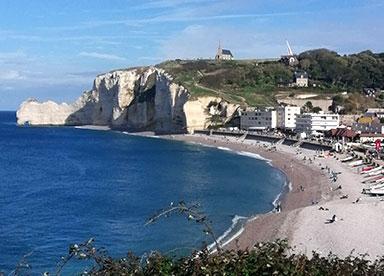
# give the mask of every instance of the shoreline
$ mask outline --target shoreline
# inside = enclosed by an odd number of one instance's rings
[[[243,228],[230,235],[229,239],[224,242],[224,248],[229,250],[250,249],[259,242],[275,241],[277,239],[286,239],[291,247],[291,253],[303,253],[311,257],[314,250],[324,257],[331,252],[340,257],[346,257],[352,255],[368,254],[366,258],[371,259],[384,255],[384,238],[380,233],[384,232],[384,201],[377,198],[361,195],[363,176],[359,174],[357,170],[337,160],[344,155],[330,156],[320,156],[316,150],[297,148],[284,145],[276,145],[274,149],[270,147],[271,143],[214,135],[195,134],[155,135],[151,132],[137,133],[131,133],[125,132],[125,134],[146,137],[150,137],[198,144],[203,146],[214,147],[221,150],[229,150],[235,153],[264,160],[283,172],[289,180],[282,191],[280,196],[282,209],[279,213],[256,214],[248,219]],[[338,173],[337,182],[332,181],[331,171]],[[336,223],[328,223],[333,214],[338,218]],[[232,225],[222,236],[234,226]]]
[[[273,229],[278,229],[283,227],[283,220],[269,219],[272,216],[284,217],[287,212],[307,206],[311,206],[312,202],[317,202],[321,200],[321,193],[317,191],[321,189],[320,184],[324,183],[327,179],[325,175],[314,168],[309,168],[312,174],[308,174],[308,165],[300,162],[294,152],[290,154],[288,152],[274,151],[267,149],[271,143],[245,140],[239,143],[238,139],[233,137],[211,136],[196,134],[192,135],[188,134],[180,135],[155,135],[151,132],[139,133],[125,133],[125,134],[150,138],[171,140],[215,148],[219,150],[230,151],[234,154],[236,154],[264,161],[268,163],[283,174],[286,179],[281,191],[271,203],[271,209],[269,212],[260,214],[253,214],[240,229],[233,233],[234,223],[229,227],[227,231],[220,236],[224,241],[222,246],[228,249],[243,249],[248,248],[257,241],[273,241],[277,237],[273,234]],[[263,226],[264,230],[252,234],[252,242],[247,238],[245,242],[240,243],[238,238],[243,236],[250,224],[259,224],[259,221]],[[308,185],[309,181],[314,175],[322,180],[316,185]],[[287,166],[287,162],[300,169],[294,170]],[[275,212],[278,203],[281,207],[281,212],[275,213]],[[291,178],[296,179],[293,184]],[[304,191],[300,190],[300,187],[304,187]],[[249,235],[246,232],[245,236]]]
[[[196,144],[213,147],[222,150],[226,148],[231,150],[233,153],[265,161],[285,175],[286,181],[279,193],[271,204],[273,207],[269,212],[260,214],[254,214],[248,218],[242,229],[236,232],[225,241],[223,246],[228,249],[245,249],[260,241],[274,241],[277,237],[273,231],[283,227],[283,217],[290,211],[307,206],[311,206],[312,202],[317,202],[321,200],[321,193],[316,191],[321,189],[320,184],[324,183],[327,179],[324,175],[313,168],[308,168],[313,172],[309,175],[307,165],[302,164],[294,155],[285,152],[270,150],[268,146],[272,144],[267,142],[245,141],[239,143],[238,139],[233,137],[227,138],[220,136],[188,135],[163,136],[166,139],[188,142],[192,142]],[[308,185],[309,181],[314,175],[321,180],[317,185]],[[276,203],[281,205],[281,212],[276,213]],[[250,228],[256,228],[260,230],[256,233],[253,230],[251,234],[248,233]],[[303,186],[304,192],[299,188]],[[286,165],[290,163],[292,167]],[[290,169],[295,167],[296,170]]]
[[[338,161],[343,155],[324,156],[315,150],[298,148],[284,145],[277,145],[275,150],[271,150],[269,142],[243,141],[233,137],[197,135],[165,135],[155,137],[180,141],[197,143],[206,146],[228,148],[238,154],[248,152],[260,156],[274,167],[283,171],[289,180],[286,190],[282,192],[281,199],[282,212],[276,213],[257,214],[247,220],[243,230],[234,233],[225,246],[225,249],[252,249],[253,245],[260,242],[274,241],[278,239],[287,239],[293,253],[303,253],[311,257],[313,250],[325,257],[331,252],[340,257],[346,257],[350,255],[368,254],[367,259],[374,258],[379,255],[384,255],[384,238],[380,233],[384,232],[384,201],[376,198],[365,196],[361,194],[363,176],[358,173],[356,169]],[[329,221],[333,215],[337,215],[339,221],[329,225]],[[331,171],[338,172],[338,180],[334,182],[331,176]],[[337,188],[342,185],[342,189]]]

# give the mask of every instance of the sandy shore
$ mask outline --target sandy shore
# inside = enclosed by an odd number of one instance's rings
[[[282,209],[280,213],[257,214],[246,223],[242,232],[226,245],[226,249],[239,249],[252,248],[257,242],[272,241],[279,239],[287,239],[292,247],[294,253],[304,253],[311,257],[312,251],[325,255],[331,252],[341,257],[347,256],[352,253],[355,255],[368,253],[368,258],[373,258],[384,255],[384,201],[380,198],[371,197],[361,194],[362,189],[368,187],[360,182],[365,178],[359,174],[359,170],[337,160],[346,156],[331,156],[319,157],[319,153],[312,150],[299,149],[284,145],[277,145],[275,150],[270,149],[272,144],[229,137],[200,135],[162,135],[161,138],[218,147],[228,148],[234,151],[258,154],[263,158],[270,160],[274,166],[282,170],[290,180],[290,190],[285,193],[281,202]],[[329,172],[338,172],[337,182],[333,181]],[[154,136],[151,132],[132,134],[143,136]],[[327,222],[334,214],[338,221],[331,223]]]
[[[291,190],[285,194],[282,200],[282,212],[271,214],[257,214],[247,222],[242,233],[225,247],[229,249],[250,248],[258,242],[272,241],[278,238],[287,239],[296,252],[306,253],[310,256],[313,250],[325,255],[331,252],[341,257],[349,255],[353,250],[355,254],[368,253],[370,258],[374,258],[379,255],[384,255],[384,201],[361,194],[363,176],[358,173],[356,168],[352,168],[346,164],[337,160],[340,156],[319,157],[319,153],[312,150],[299,149],[283,145],[277,145],[275,150],[271,150],[270,143],[262,143],[230,137],[198,135],[172,135],[165,138],[219,147],[225,147],[240,152],[248,152],[258,154],[271,161],[274,166],[285,172],[291,183]],[[333,171],[339,173],[336,183],[330,176],[329,172]],[[334,214],[339,219],[333,223],[328,223]],[[341,199],[345,194],[349,197]]]

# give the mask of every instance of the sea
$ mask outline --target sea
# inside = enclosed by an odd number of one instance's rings
[[[0,271],[9,274],[21,263],[29,264],[31,275],[47,271],[54,272],[61,257],[67,255],[70,244],[81,243],[93,237],[96,248],[105,248],[112,257],[125,257],[128,251],[144,257],[154,251],[159,251],[170,256],[181,256],[202,248],[203,243],[212,244],[212,238],[204,234],[202,226],[188,220],[185,216],[177,214],[159,219],[156,223],[146,225],[147,220],[162,209],[182,201],[188,204],[199,204],[200,211],[208,217],[217,236],[226,239],[239,232],[246,219],[254,214],[270,212],[273,208],[273,203],[281,192],[286,182],[285,175],[266,161],[249,154],[241,155],[224,148],[219,149],[190,143],[147,137],[135,136],[120,132],[81,129],[70,127],[17,127],[15,112],[0,112]],[[82,268],[80,263],[67,264],[68,274]]]

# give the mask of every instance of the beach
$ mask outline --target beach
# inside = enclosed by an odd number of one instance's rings
[[[266,214],[256,214],[247,220],[243,228],[227,239],[223,245],[225,249],[251,249],[257,243],[274,241],[278,239],[286,239],[291,247],[291,253],[304,253],[310,257],[314,251],[324,256],[332,253],[340,257],[355,255],[366,254],[365,258],[372,259],[384,255],[384,220],[384,201],[379,197],[371,197],[360,192],[368,186],[362,184],[363,176],[359,172],[361,168],[354,168],[339,160],[348,155],[338,154],[328,155],[323,152],[299,148],[282,144],[274,145],[270,143],[220,135],[190,134],[164,135],[155,136],[153,132],[127,133],[128,134],[179,141],[213,147],[264,160],[284,172],[288,179],[289,183],[274,203],[280,207],[280,211],[273,210]],[[333,179],[332,172],[337,173],[337,181]],[[338,219],[330,222],[333,216]]]
[[[294,253],[304,253],[311,257],[313,251],[326,255],[331,252],[342,258],[351,254],[368,254],[367,258],[373,258],[384,255],[384,220],[384,203],[381,199],[361,194],[363,177],[357,170],[338,160],[346,155],[322,156],[319,152],[283,145],[276,145],[275,150],[270,143],[252,141],[232,137],[200,135],[170,135],[162,136],[163,138],[205,145],[233,151],[245,155],[256,154],[270,162],[286,174],[290,183],[286,188],[281,199],[281,212],[271,212],[267,214],[257,214],[248,220],[243,229],[224,248],[229,249],[251,249],[253,245],[259,242],[273,241],[277,239],[287,239]],[[337,172],[336,182],[331,176],[331,172]],[[333,222],[329,222],[334,215],[337,219]]]

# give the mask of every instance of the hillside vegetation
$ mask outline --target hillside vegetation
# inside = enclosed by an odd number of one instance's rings
[[[168,61],[163,63],[158,66],[164,69],[174,77],[176,82],[183,85],[191,92],[192,96],[199,96],[206,95],[219,96],[229,101],[236,103],[254,105],[275,105],[274,95],[277,91],[278,84],[282,82],[287,82],[292,79],[293,69],[288,67],[281,63],[277,62],[271,62],[259,63],[253,60],[245,61],[240,60],[228,61],[203,60],[189,61]]]
[[[298,58],[300,62],[299,68],[307,71],[311,79],[328,87],[347,90],[360,90],[365,87],[384,88],[384,53],[379,54],[375,54],[370,51],[366,51],[356,54],[340,56],[335,52],[324,49],[318,49],[304,52],[300,54]]]
[[[384,88],[384,53],[377,54],[367,51],[356,54],[341,56],[335,52],[324,49],[318,49],[301,53],[298,57],[300,63],[295,67],[290,67],[279,61],[242,60],[226,61],[204,60],[179,60],[167,61],[158,65],[173,76],[176,82],[186,87],[194,97],[205,95],[219,96],[231,102],[256,106],[265,106],[276,105],[275,95],[283,91],[295,93],[307,92],[328,95],[333,95],[343,91],[354,92],[359,92],[365,87]],[[287,85],[293,81],[293,75],[296,70],[306,70],[310,79],[310,88],[291,88]]]

